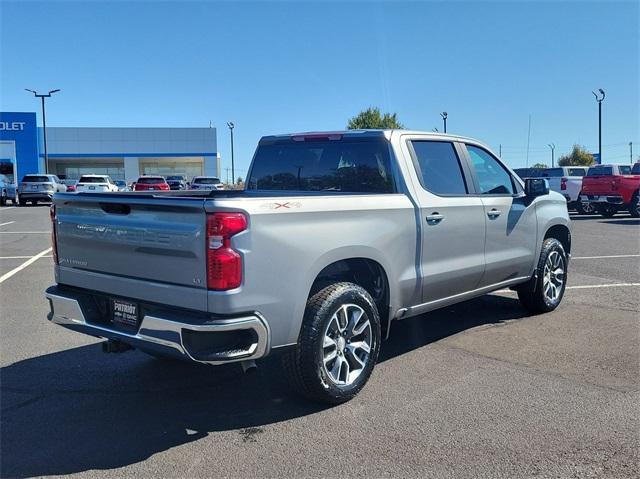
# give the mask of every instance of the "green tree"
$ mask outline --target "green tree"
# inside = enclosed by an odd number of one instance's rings
[[[547,165],[543,163],[537,163],[533,165],[532,168],[539,168],[543,169],[548,168],[548,165]]]
[[[405,127],[398,121],[396,112],[392,114],[388,113],[381,114],[379,108],[375,107],[370,107],[349,120],[347,125],[347,129],[402,129]]]
[[[571,154],[563,155],[559,158],[558,163],[559,166],[591,166],[594,162],[594,158],[592,154],[586,150],[587,149],[577,144],[574,145]]]

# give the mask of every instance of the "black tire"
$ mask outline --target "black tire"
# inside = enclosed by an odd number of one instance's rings
[[[38,200],[32,200],[31,203],[33,206],[37,206],[38,204]]]
[[[26,200],[20,199],[19,200],[19,204],[21,207],[25,207],[26,205]]]
[[[640,194],[637,190],[633,196],[629,205],[628,210],[630,214],[633,218],[639,218],[640,216]]]
[[[7,197],[5,192],[3,191],[1,195],[0,196],[0,206],[5,206],[7,202]]]
[[[291,384],[297,392],[312,400],[333,405],[342,403],[354,398],[367,382],[374,368],[379,353],[381,333],[379,312],[374,301],[368,292],[356,284],[345,282],[330,284],[308,299],[297,345],[283,355],[283,365],[289,376]],[[332,379],[329,369],[335,370],[325,365],[325,349],[323,342],[332,325],[337,325],[333,315],[339,315],[342,306],[354,308],[360,308],[363,313],[354,325],[350,322],[344,327],[344,331],[353,330],[355,326],[362,325],[368,319],[370,327],[369,332],[370,348],[368,354],[358,356],[359,361],[363,362],[364,366],[353,369],[360,371],[352,383],[340,384]],[[353,352],[340,335],[336,335],[335,344],[336,353],[341,357],[334,356],[333,367],[339,361],[348,363],[347,377],[354,363]],[[338,377],[342,376],[342,365],[338,369]]]
[[[617,212],[617,208],[615,206],[609,205],[602,205],[604,206],[599,206],[597,209],[598,214],[605,218],[610,218],[614,216]]]
[[[591,215],[595,213],[595,209],[592,203],[585,203],[578,201],[576,204],[576,210],[578,214],[583,215]]]
[[[561,242],[554,238],[548,238],[544,240],[535,274],[528,282],[516,288],[520,302],[528,311],[534,314],[545,313],[555,310],[559,305],[565,292],[568,266],[567,257]],[[558,254],[562,262],[563,270],[563,281],[558,293],[557,299],[550,299],[545,292],[545,267],[549,258],[553,254]]]

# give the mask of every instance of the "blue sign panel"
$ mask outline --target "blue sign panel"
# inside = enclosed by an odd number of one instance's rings
[[[0,112],[0,141],[2,144],[3,157],[7,156],[7,151],[12,151],[16,154],[13,158],[9,157],[4,159],[15,163],[14,169],[15,181],[19,181],[21,177],[28,173],[40,173],[38,149],[38,132],[36,122],[36,114],[31,112]],[[3,169],[6,169],[8,165],[3,164]]]
[[[599,153],[592,153],[592,155],[594,159],[594,163],[597,164],[601,164],[601,160],[600,155]]]

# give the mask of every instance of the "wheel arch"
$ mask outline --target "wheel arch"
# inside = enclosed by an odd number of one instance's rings
[[[543,240],[550,238],[554,238],[558,240],[562,245],[567,255],[571,254],[571,232],[568,226],[563,224],[556,224],[547,228],[543,238]]]

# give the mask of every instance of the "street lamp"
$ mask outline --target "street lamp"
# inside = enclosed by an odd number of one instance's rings
[[[554,156],[555,144],[552,143],[547,145],[551,148],[551,165],[552,169],[555,165],[554,164]]]
[[[234,159],[234,145],[233,134],[233,130],[235,126],[233,122],[227,122],[227,125],[230,130],[231,148],[231,160],[232,166],[231,164],[232,176],[232,182],[235,186],[235,180]]]
[[[598,104],[598,109],[599,131],[598,135],[599,137],[599,148],[598,152],[599,156],[599,162],[602,163],[602,128],[601,130],[602,122],[602,103],[605,97],[605,93],[603,89],[598,89],[599,94],[593,91],[592,92]]]
[[[443,112],[440,114],[443,120],[444,126],[444,133],[448,132],[447,131],[447,119],[448,115],[447,112]]]
[[[41,98],[42,109],[43,127],[44,154],[45,166],[45,173],[49,173],[48,155],[47,148],[46,123],[45,108],[45,98],[51,97],[53,93],[59,92],[60,89],[51,90],[46,94],[39,94],[35,91],[30,89],[25,89],[25,90],[34,94],[34,97]]]

